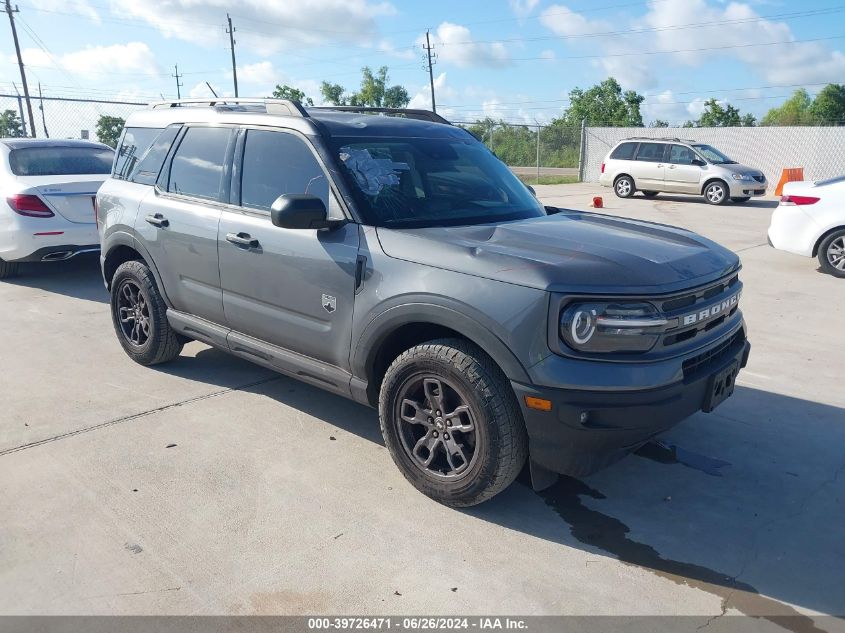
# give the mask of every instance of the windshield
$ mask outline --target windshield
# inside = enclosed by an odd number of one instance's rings
[[[12,173],[17,176],[81,175],[102,174],[110,174],[114,155],[114,151],[108,148],[92,147],[53,147],[45,146],[15,149],[9,153],[9,162]]]
[[[336,157],[367,224],[389,227],[421,227],[477,224],[540,217],[546,215],[544,208],[524,185],[483,145],[473,138],[350,137],[334,139]]]
[[[738,164],[713,147],[708,145],[692,145],[706,160],[712,164]]]

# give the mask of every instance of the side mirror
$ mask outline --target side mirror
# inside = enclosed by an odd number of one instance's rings
[[[276,199],[271,207],[271,221],[276,227],[291,229],[325,229],[334,228],[346,222],[337,220],[329,220],[325,204],[321,198],[308,194],[283,194]]]
[[[693,158],[691,164],[693,165],[702,167],[706,165],[706,162],[701,159],[697,158]]]
[[[533,186],[529,185],[526,185],[527,189],[531,192],[532,195],[536,197],[536,191]]]

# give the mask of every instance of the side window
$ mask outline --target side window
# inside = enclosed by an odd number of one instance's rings
[[[672,145],[669,158],[669,162],[673,164],[687,165],[691,165],[693,160],[695,157],[693,151],[686,147],[678,145]]]
[[[623,143],[616,147],[611,154],[610,158],[617,160],[632,160],[637,146],[637,143]]]
[[[641,143],[635,160],[650,162],[662,162],[664,159],[666,144],[660,143]]]
[[[329,210],[330,201],[329,184],[321,167],[311,150],[303,140],[291,133],[260,130],[247,130],[242,166],[241,189],[241,205],[245,207],[268,210],[279,196],[287,193],[310,194],[321,197]]]
[[[130,180],[137,183],[150,185],[155,184],[167,154],[181,127],[179,124],[170,126],[163,131],[159,135],[130,177]]]
[[[121,138],[120,144],[116,153],[112,176],[114,178],[123,180],[128,179],[155,140],[162,132],[162,128],[126,128]]]
[[[171,166],[167,190],[174,193],[215,200],[219,199],[226,152],[232,130],[228,128],[208,127],[191,127],[187,131],[174,155]]]

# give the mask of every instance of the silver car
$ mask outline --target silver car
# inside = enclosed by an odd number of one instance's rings
[[[619,142],[602,162],[600,182],[603,186],[613,187],[617,197],[628,198],[640,191],[647,197],[653,197],[662,192],[702,195],[709,204],[722,205],[730,200],[737,203],[745,202],[754,196],[762,196],[766,194],[767,183],[765,175],[759,170],[739,164],[711,146],[705,144],[673,138],[630,138]]]

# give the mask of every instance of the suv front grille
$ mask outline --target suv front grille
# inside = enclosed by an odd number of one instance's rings
[[[745,335],[744,330],[740,330],[727,339],[717,345],[694,357],[690,358],[683,362],[683,374],[685,379],[695,376],[706,371],[712,370],[725,359],[738,350],[741,344],[745,343]]]
[[[660,311],[669,319],[676,318],[680,319],[683,315],[694,312],[699,308],[706,308],[711,304],[723,298],[732,296],[740,287],[738,275],[734,274],[717,282],[694,291],[669,298],[658,304]],[[696,323],[690,326],[681,325],[666,332],[663,336],[661,342],[664,348],[692,340],[702,333],[706,333],[723,324],[734,315],[738,308],[738,302],[731,310],[723,313],[717,318],[713,318]]]

